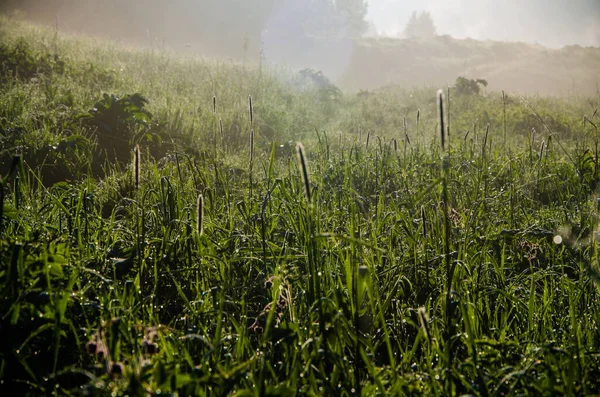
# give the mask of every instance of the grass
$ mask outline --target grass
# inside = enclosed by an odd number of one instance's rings
[[[47,30],[4,18],[0,27],[3,54],[0,107],[3,214],[0,226],[0,329],[4,342],[0,348],[0,387],[17,395],[407,395],[588,395],[600,393],[597,227],[598,134],[600,98],[520,97],[509,92],[463,97],[451,93],[451,117],[437,112],[435,89],[404,90],[390,88],[373,93],[328,98],[315,88],[299,87],[293,74],[163,53],[130,49],[87,38],[47,34]],[[98,138],[100,128],[82,119],[106,92],[121,98],[138,92],[149,101],[143,108],[119,113],[113,128],[126,138],[114,147]],[[117,148],[129,151],[128,159],[110,157]]]

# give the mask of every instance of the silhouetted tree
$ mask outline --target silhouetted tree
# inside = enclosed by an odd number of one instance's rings
[[[365,36],[370,37],[377,37],[380,35],[377,29],[377,28],[372,20],[371,19],[368,23],[367,28],[364,34]]]
[[[484,87],[488,87],[488,82],[483,79],[468,79],[461,76],[457,78],[455,86],[455,90],[458,95],[476,95],[480,93],[480,85]]]
[[[339,70],[348,63],[348,58],[352,52],[352,41],[348,25],[339,14],[333,2],[329,0],[278,0],[272,14],[268,20],[262,36],[266,60],[278,63],[283,63],[296,67],[310,67],[327,75],[335,70]]]
[[[436,36],[436,28],[430,13],[426,11],[424,11],[418,14],[415,10],[411,16],[403,32],[403,36],[407,38],[431,38]]]
[[[368,6],[365,0],[335,0],[335,8],[337,12],[344,20],[348,27],[349,33],[354,37],[359,37],[365,34],[368,27],[368,23],[366,20]]]

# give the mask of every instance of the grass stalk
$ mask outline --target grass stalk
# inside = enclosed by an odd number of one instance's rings
[[[3,230],[4,207],[5,197],[5,180],[0,175],[0,235],[2,234]]]
[[[452,287],[454,267],[451,260],[450,249],[450,235],[451,231],[449,214],[450,208],[450,203],[448,191],[448,159],[446,149],[446,134],[444,114],[445,112],[445,102],[443,90],[439,90],[437,96],[439,132],[440,133],[442,154],[441,169],[442,199],[444,226],[443,236],[444,248],[444,258],[446,278],[445,299],[446,344],[445,347],[446,365],[451,368],[453,360],[453,339],[455,332],[453,321],[453,316]],[[447,381],[448,393],[452,390],[452,382],[449,378]]]
[[[502,96],[503,116],[503,146],[506,147],[507,139],[507,128],[506,107],[506,97],[505,92],[506,91],[502,90]]]

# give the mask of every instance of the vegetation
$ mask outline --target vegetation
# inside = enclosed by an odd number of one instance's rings
[[[368,25],[366,20],[368,8],[367,2],[364,0],[335,0],[335,7],[339,15],[345,20],[345,24],[347,24],[351,35],[355,37],[361,37],[367,31]]]
[[[459,95],[476,95],[480,93],[480,85],[487,88],[488,84],[487,81],[483,79],[469,79],[462,77],[458,77],[454,88]]]
[[[436,31],[431,15],[426,12],[417,12],[409,19],[402,39],[376,37],[362,37],[368,27],[365,23],[366,4],[364,0],[201,0],[174,0],[167,2],[159,0],[6,0],[0,3],[0,11],[20,12],[28,18],[56,29],[108,38],[160,52],[169,51],[232,58],[243,64],[259,63],[272,65],[283,60],[296,69],[312,68],[321,71],[342,89],[377,89],[394,84],[407,88],[452,85],[459,75],[469,79],[485,77],[492,91],[517,91],[531,95],[596,96],[600,79],[600,49],[576,45],[554,50],[535,44],[464,39],[456,39]],[[532,15],[530,25],[532,33],[545,25],[544,31],[552,31],[559,42],[575,37],[568,32],[580,32],[583,41],[585,28],[594,18],[597,8],[589,0],[575,7],[556,3],[552,15],[547,15],[544,4],[519,2],[523,15]]]
[[[167,3],[160,0],[102,0],[5,0],[0,6],[0,12],[17,10],[27,13],[33,20],[53,26],[58,24],[61,28],[118,40],[126,39],[139,45],[161,47],[166,45],[177,48],[193,43],[195,51],[207,54],[257,60],[262,49],[265,34],[280,35],[292,30],[297,37],[330,35],[334,32],[349,37],[361,37],[366,30],[367,5],[365,0],[254,0],[250,1],[228,0],[205,0],[201,2],[186,0],[172,0]],[[175,16],[165,19],[165,15]]]
[[[50,34],[49,30],[3,18],[0,22],[0,210],[0,392],[4,395],[403,395],[590,395],[600,393],[598,255],[599,97],[565,98],[526,97],[489,91],[480,95],[435,95],[435,89],[404,90],[392,87],[374,92],[342,93],[316,70],[297,75],[125,47],[84,38]]]
[[[409,20],[406,25],[404,30],[402,34],[405,38],[432,38],[437,35],[437,31],[432,17],[430,13],[426,11],[423,11],[417,14],[414,10]]]
[[[396,39],[374,38],[359,40],[347,71],[337,83],[343,88],[378,88],[394,84],[404,87],[415,88],[431,85],[445,86],[452,85],[459,75],[469,79],[484,77],[488,81],[490,90],[498,91],[507,90],[534,95],[563,96],[597,96],[600,79],[600,48],[570,46],[560,49],[550,49],[537,45],[522,43],[487,41],[478,41],[470,39],[457,39],[447,36],[439,36],[431,38]]]

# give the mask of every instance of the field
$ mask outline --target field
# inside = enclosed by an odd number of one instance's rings
[[[530,94],[571,96],[576,95],[594,96],[598,94],[600,77],[600,48],[569,46],[559,49],[550,49],[537,45],[515,42],[478,41],[470,39],[458,40],[444,35],[433,39],[365,39],[359,42],[349,68],[340,82],[346,87],[379,87],[385,84],[396,84],[408,87],[439,84],[444,85],[455,80],[457,76],[473,78],[486,78],[489,82],[489,91],[517,91]]]
[[[4,395],[146,396],[231,395],[243,396],[310,395],[538,396],[600,394],[599,223],[599,153],[600,97],[537,97],[490,90],[478,95],[451,87],[387,88],[356,93],[342,92],[315,71],[296,72],[167,53],[158,49],[135,49],[100,40],[73,36],[0,16],[0,338],[0,392]]]

